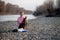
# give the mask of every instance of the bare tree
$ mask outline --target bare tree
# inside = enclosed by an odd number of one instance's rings
[[[54,3],[52,0],[46,0],[43,5],[38,6],[36,10],[38,12],[35,12],[40,14],[42,13],[42,15],[52,15],[52,13],[54,9],[53,7]],[[41,13],[39,13],[39,12],[40,12]]]
[[[4,1],[0,1],[0,14],[4,14],[5,13],[5,9],[4,11],[5,7],[5,2]]]
[[[57,4],[60,9],[60,0],[57,0]]]

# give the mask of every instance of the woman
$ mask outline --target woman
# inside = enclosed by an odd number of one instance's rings
[[[18,30],[16,29],[12,30],[12,32],[19,32],[17,31],[23,32],[27,32],[26,28],[27,30],[27,20],[26,22],[27,17],[24,17],[24,12],[20,12],[20,17],[18,17]]]
[[[18,17],[18,31],[20,31],[24,30],[27,31],[25,30],[27,27],[27,22],[26,21],[27,17],[24,16],[24,12],[20,12],[20,17]]]

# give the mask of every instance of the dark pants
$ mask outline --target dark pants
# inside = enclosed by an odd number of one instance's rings
[[[24,30],[25,23],[21,23],[18,28],[19,30],[19,28],[23,28]]]

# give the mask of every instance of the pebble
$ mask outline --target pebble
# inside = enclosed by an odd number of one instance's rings
[[[1,33],[0,35],[2,34],[2,36],[0,36],[0,40],[60,40],[60,25],[59,24],[60,24],[60,18],[54,18],[52,17],[52,18],[46,18],[47,17],[39,18],[35,20],[29,20],[29,26],[28,27],[29,28],[29,31],[28,32],[24,32],[24,33],[23,32],[15,32],[15,33],[11,32],[8,33],[8,32],[4,32],[4,31],[6,31],[6,30],[8,31],[8,30],[16,29],[17,28],[15,24],[18,22],[12,21],[13,22],[9,21],[9,22],[4,22],[2,24],[0,23],[1,28],[3,28],[0,30],[0,33]],[[3,33],[1,33],[3,31]],[[9,36],[11,37],[9,38]],[[57,21],[57,20],[59,20]],[[3,37],[1,38],[1,37]],[[2,29],[3,29],[3,30]]]

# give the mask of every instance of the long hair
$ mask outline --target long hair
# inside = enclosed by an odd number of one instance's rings
[[[28,17],[25,17],[22,22],[19,26],[19,28],[25,28],[26,24],[27,26],[26,18]]]

